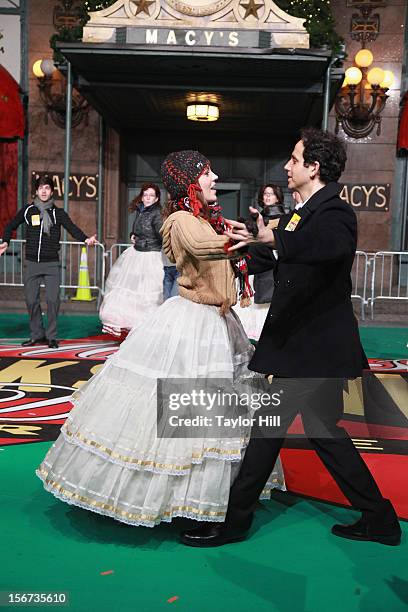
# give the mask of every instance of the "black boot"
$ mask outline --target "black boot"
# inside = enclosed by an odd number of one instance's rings
[[[390,501],[385,499],[381,509],[377,512],[370,513],[364,512],[362,518],[350,525],[342,525],[338,524],[333,526],[332,533],[337,536],[353,540],[378,542],[382,544],[395,546],[400,544],[401,540],[401,529],[394,509]]]
[[[186,545],[194,547],[215,547],[230,543],[242,541],[246,539],[248,532],[247,530],[228,527],[225,523],[204,523],[203,525],[185,532],[181,534],[181,542]]]
[[[45,344],[47,343],[47,339],[45,337],[38,339],[34,340],[30,339],[22,343],[21,346],[28,347],[40,344]]]

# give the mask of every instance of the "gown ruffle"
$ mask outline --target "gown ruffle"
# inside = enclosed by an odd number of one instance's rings
[[[119,337],[123,331],[129,330],[142,321],[148,318],[163,303],[163,286],[164,272],[161,251],[150,251],[146,252],[138,251],[132,246],[125,250],[113,265],[106,281],[104,297],[99,314],[103,327],[103,332]]]
[[[241,308],[239,302],[233,308],[240,320],[248,338],[258,341],[262,331],[268,312],[270,305],[269,303],[258,304],[254,303],[254,299],[252,296],[251,301],[251,305],[248,307]],[[249,281],[253,290],[253,283],[254,277],[250,275]]]
[[[76,392],[72,399],[74,406],[57,439],[37,471],[46,489],[64,501],[132,525],[154,526],[163,521],[169,522],[175,517],[186,517],[204,521],[224,521],[226,513],[231,482],[237,474],[249,431],[243,436],[224,439],[204,438],[158,438],[156,432],[156,378],[227,378],[232,380],[242,376],[253,376],[246,367],[253,350],[239,322],[232,312],[220,317],[218,307],[194,303],[180,296],[168,299],[146,322],[137,325],[122,344],[119,351],[109,358],[102,369]],[[281,466],[278,462],[261,497],[266,497],[272,487],[285,488]]]

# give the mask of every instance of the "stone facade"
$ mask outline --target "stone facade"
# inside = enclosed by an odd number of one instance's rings
[[[395,197],[396,140],[398,124],[401,74],[407,9],[405,0],[388,0],[386,6],[376,9],[382,18],[378,39],[368,45],[374,54],[376,66],[393,70],[395,78],[383,116],[381,136],[377,136],[374,132],[359,142],[346,136],[348,160],[343,182],[353,184],[391,184],[391,206],[388,212],[358,212],[360,232],[359,248],[369,251],[391,248],[391,222],[394,208],[401,204]],[[28,4],[29,60],[29,135],[28,139],[29,177],[34,170],[63,172],[65,131],[54,124],[51,118],[45,123],[46,111],[40,98],[36,79],[31,71],[34,60],[53,57],[48,38],[54,33],[53,14],[56,0],[37,0]],[[127,183],[134,184],[145,178],[158,179],[158,160],[155,176],[138,176],[129,165],[132,158],[145,152],[136,149],[125,152],[122,140],[116,132],[108,129],[106,140],[103,233],[99,238],[108,244],[127,239]],[[253,145],[249,143],[244,152],[240,144],[220,147],[216,166],[223,180],[242,184],[248,204],[256,187],[260,182],[274,180],[284,185],[285,177],[282,167],[292,147],[292,142],[253,144],[254,151],[259,149],[258,160],[255,152],[245,156]],[[99,119],[97,113],[91,109],[88,116],[88,123],[83,122],[72,131],[72,144],[71,173],[95,175],[98,171],[99,131]],[[347,6],[347,0],[332,0],[332,7],[339,33],[346,39],[347,67],[352,64],[353,57],[362,45],[350,39],[350,19],[356,9]],[[75,222],[90,235],[97,229],[97,206],[95,201],[70,201],[69,212]],[[178,26],[204,27],[204,15],[186,13],[183,2],[156,0],[151,10],[161,7],[158,15],[164,16],[163,5],[168,4],[174,23],[179,20]],[[291,19],[285,23],[280,11],[273,13],[275,21],[269,23],[262,12],[263,25],[250,14],[247,19],[251,29],[285,29],[302,37],[302,20]],[[118,20],[122,9],[122,19],[148,21],[154,18],[153,12],[125,15],[123,6],[136,5],[119,1],[108,10]],[[90,41],[96,34],[101,13],[93,16],[85,31],[85,39]],[[229,19],[230,29],[233,15],[239,14],[243,28],[242,4],[238,13],[225,14],[223,19]],[[193,12],[208,3],[194,1],[188,3]],[[220,11],[236,5],[236,0],[223,3]],[[335,120],[333,110],[330,117],[330,129],[334,130]],[[273,3],[265,0],[264,6],[272,7]],[[161,151],[156,151],[154,157],[159,159]],[[111,22],[110,27],[115,29],[118,24]],[[166,142],[167,147],[172,148],[171,143]]]
[[[221,43],[227,46],[239,45],[237,32],[249,34],[258,31],[271,34],[268,39],[269,46],[287,48],[309,48],[309,36],[303,26],[304,20],[289,15],[277,7],[273,0],[262,0],[258,2],[251,0],[190,0],[186,2],[182,0],[118,0],[113,5],[103,10],[91,13],[91,18],[84,29],[83,42],[118,42],[118,29],[127,28],[134,31],[134,27],[149,28],[150,33],[156,28],[166,28],[166,41],[176,44],[177,31],[184,28],[188,34],[184,41],[186,45],[192,46],[196,45],[196,35],[200,31],[204,34],[205,29],[235,31],[235,37],[225,36]],[[127,42],[149,43],[152,35],[140,38]],[[252,41],[245,46],[255,46]],[[207,42],[204,35],[202,45]],[[213,36],[215,42],[218,36]]]
[[[367,44],[374,57],[373,65],[393,71],[395,78],[394,84],[388,92],[389,97],[382,115],[381,135],[377,136],[375,128],[367,138],[356,140],[344,134],[340,128],[339,135],[343,136],[347,144],[348,162],[341,181],[351,184],[391,184],[390,206],[388,212],[357,212],[359,225],[359,249],[367,251],[389,250],[392,246],[391,239],[393,209],[400,206],[399,193],[395,182],[396,160],[396,148],[401,87],[401,75],[403,62],[407,4],[406,0],[387,0],[385,7],[376,7],[374,12],[380,14],[380,32],[376,40]],[[361,43],[351,38],[350,27],[352,15],[359,11],[349,6],[347,0],[332,0],[331,4],[336,23],[336,28],[345,40],[347,57],[345,69],[352,65],[354,57],[361,47]],[[335,123],[335,115],[332,109],[329,128],[334,131]]]
[[[65,146],[65,130],[56,126],[51,117],[47,115],[45,107],[40,98],[37,79],[32,72],[32,66],[36,60],[52,58],[52,50],[49,43],[50,38],[55,32],[53,21],[53,12],[56,5],[55,0],[38,0],[28,3],[28,68],[29,72],[28,135],[28,154],[29,162],[28,175],[30,182],[27,188],[30,198],[31,192],[31,177],[33,171],[45,171],[60,173],[64,171]],[[75,173],[95,176],[98,172],[99,130],[99,116],[92,108],[88,115],[88,119],[72,130],[71,163],[71,174]],[[86,233],[90,235],[96,232],[97,224],[97,206],[95,200],[72,201],[69,204],[69,213],[74,222]],[[55,83],[53,91],[63,91],[65,81],[54,78]],[[62,202],[56,203],[62,207]]]

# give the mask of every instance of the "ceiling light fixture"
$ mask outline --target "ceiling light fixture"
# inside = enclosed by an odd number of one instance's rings
[[[187,108],[186,114],[188,119],[192,121],[207,122],[215,121],[219,119],[219,106],[212,103],[195,102],[197,103],[188,103]]]

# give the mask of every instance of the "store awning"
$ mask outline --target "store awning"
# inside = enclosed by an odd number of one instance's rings
[[[204,129],[213,131],[258,133],[267,136],[294,136],[303,125],[320,125],[323,114],[323,95],[325,74],[330,60],[330,53],[305,50],[208,48],[162,47],[147,45],[96,43],[61,43],[59,48],[63,55],[71,62],[76,79],[76,87],[105,118],[109,125],[119,130],[136,132],[147,128],[162,131]],[[195,125],[185,118],[186,103],[202,92],[212,95],[220,106],[220,120],[209,125]],[[343,78],[343,71],[337,70],[332,72],[330,107]]]

